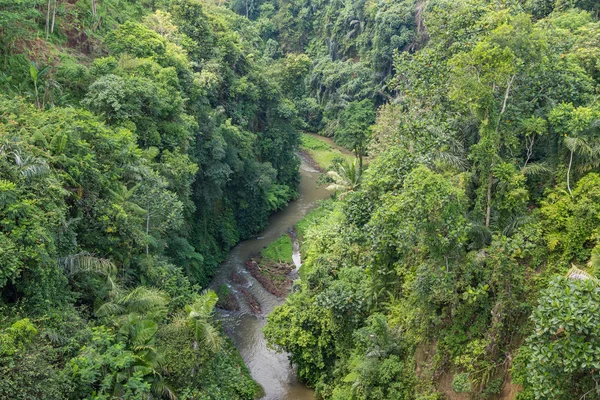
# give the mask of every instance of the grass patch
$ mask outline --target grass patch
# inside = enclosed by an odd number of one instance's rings
[[[275,241],[269,244],[266,248],[261,251],[261,256],[264,260],[273,262],[278,263],[288,263],[292,264],[293,262],[292,256],[293,252],[293,248],[292,239],[288,235],[284,235]]]
[[[316,137],[303,133],[301,135],[301,148],[307,152],[322,170],[326,170],[331,166],[334,159],[339,158],[345,159],[351,161],[354,157],[351,155],[343,154],[340,150],[333,148],[330,144]]]
[[[301,144],[305,149],[318,150],[330,150],[332,149],[331,145],[324,141],[319,139],[316,137],[308,134],[302,133],[301,136]]]
[[[319,206],[311,211],[302,219],[295,226],[298,238],[302,244],[304,236],[308,229],[316,222],[322,217],[327,215],[331,210],[322,205]]]

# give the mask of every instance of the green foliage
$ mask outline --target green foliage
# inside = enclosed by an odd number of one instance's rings
[[[385,2],[233,1],[224,5],[188,0],[148,2],[123,0],[60,2],[0,1],[0,342],[0,398],[255,398],[260,391],[213,320],[214,292],[199,294],[231,247],[263,228],[269,215],[296,196],[300,146],[329,172],[330,187],[341,193],[297,226],[304,263],[296,292],[270,316],[264,332],[271,346],[288,352],[301,377],[326,399],[432,399],[452,395],[436,380],[454,373],[453,388],[483,399],[498,394],[512,362],[512,379],[524,386],[520,398],[579,398],[596,394],[596,273],[599,269],[599,139],[600,31],[597,2],[588,0],[537,0],[494,2],[487,0],[394,0]],[[318,137],[297,134],[296,129],[323,133],[352,150],[359,161],[353,164]],[[292,242],[286,235],[263,252],[267,259],[290,262]]]
[[[598,323],[595,319],[599,302],[598,294],[600,293],[595,279],[572,280],[568,278],[556,278],[549,283],[549,287],[543,291],[537,307],[531,316],[535,326],[532,334],[527,341],[526,362],[528,373],[525,379],[526,388],[533,391],[535,398],[547,398],[566,399],[575,396],[580,397],[587,393],[598,392],[595,384],[598,361]]]
[[[271,243],[261,251],[261,256],[267,260],[278,263],[281,262],[293,264],[292,257],[292,238],[288,235],[283,235],[275,241]]]
[[[468,373],[462,373],[454,376],[452,383],[452,387],[455,392],[460,393],[468,393],[472,392],[472,386],[469,375]]]
[[[573,192],[572,196],[563,191],[550,192],[543,203],[540,211],[545,221],[553,221],[550,223],[546,223],[544,228],[548,249],[560,255],[560,263],[563,267],[569,267],[571,262],[586,262],[590,257],[590,245],[598,242],[598,223],[596,219],[598,215],[598,190],[600,186],[600,178],[598,174],[593,173],[587,175],[579,181]]]
[[[31,341],[37,333],[36,329],[30,321],[30,320],[26,318],[13,323],[0,338],[0,356],[13,356],[16,352],[24,349]]]
[[[371,102],[365,99],[359,102],[351,102],[340,114],[340,121],[334,137],[336,142],[352,150],[360,161],[360,165],[362,168],[362,158],[366,155],[366,151],[370,138],[370,126],[375,122],[375,114]]]
[[[165,42],[161,36],[152,30],[147,28],[142,25],[133,22],[127,21],[117,29],[109,33],[105,39],[105,43],[111,52],[116,55],[125,53],[137,58],[144,58],[154,56],[159,56],[165,54]]]

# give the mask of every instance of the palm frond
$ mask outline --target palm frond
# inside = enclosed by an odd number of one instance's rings
[[[530,177],[537,176],[550,173],[552,172],[552,169],[545,163],[530,163],[523,167],[521,171],[523,175]]]
[[[28,179],[32,179],[37,178],[48,175],[50,173],[50,169],[48,165],[44,162],[45,163],[35,164],[29,165],[21,170],[21,174]]]
[[[466,159],[463,154],[456,154],[451,152],[443,151],[436,154],[436,159],[444,164],[454,168],[459,171],[465,171],[469,165]]]
[[[113,275],[116,271],[116,267],[110,260],[93,256],[91,253],[85,252],[80,252],[80,253],[63,257],[59,259],[59,264],[63,266],[63,267],[68,277],[83,272],[93,272],[106,275]]]
[[[205,323],[203,329],[203,333],[201,341],[210,351],[214,353],[220,351],[222,344],[222,338],[220,334],[217,329],[208,323]]]
[[[137,312],[141,314],[157,309],[165,308],[168,303],[169,299],[167,294],[161,290],[155,288],[151,288],[140,286],[133,289],[119,300],[119,303],[125,305],[129,313],[130,312]]]
[[[599,271],[600,269],[600,245],[598,245],[592,249],[590,260],[589,259],[588,266],[590,267],[595,271]]]
[[[211,315],[218,300],[218,296],[214,291],[210,290],[206,290],[199,296],[196,299],[192,305],[186,307],[190,317],[196,318],[198,317],[207,318]]]
[[[581,269],[574,265],[572,265],[572,268],[568,271],[566,275],[569,279],[576,280],[588,280],[599,281],[596,277],[589,273]]]
[[[126,310],[122,305],[112,302],[108,302],[103,304],[94,312],[97,317],[106,317],[114,315],[122,315]]]
[[[508,222],[503,229],[502,232],[503,235],[508,237],[512,235],[517,228],[524,225],[530,221],[531,217],[527,215],[514,215]]]
[[[154,321],[148,320],[142,320],[133,325],[132,330],[132,342],[137,348],[135,349],[140,351],[141,347],[145,347],[148,343],[154,336],[158,329],[158,325]]]
[[[492,233],[490,229],[484,225],[478,222],[472,222],[470,226],[470,232],[471,236],[475,239],[481,244],[488,243],[492,237]]]
[[[162,378],[156,380],[151,386],[151,390],[153,393],[162,397],[166,397],[170,400],[177,400],[177,396],[173,387],[169,384]]]

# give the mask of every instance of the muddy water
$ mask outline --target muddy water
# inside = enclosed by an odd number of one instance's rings
[[[257,238],[240,242],[232,251],[220,267],[211,284],[212,288],[216,290],[223,284],[227,285],[240,304],[240,312],[220,312],[225,332],[229,335],[240,352],[254,379],[265,389],[265,400],[314,400],[314,392],[299,382],[289,362],[286,354],[277,353],[267,348],[262,329],[266,322],[266,316],[278,305],[284,302],[268,292],[244,269],[244,263],[271,242],[290,231],[293,226],[317,205],[318,201],[330,195],[323,186],[318,188],[316,184],[319,173],[302,159],[300,173],[299,198],[291,203],[283,210],[271,216],[267,227]],[[261,305],[261,315],[254,315],[240,291],[243,287],[252,294]],[[231,279],[233,271],[247,280],[245,285],[236,284]],[[295,241],[294,261],[297,269],[300,264],[298,243]]]

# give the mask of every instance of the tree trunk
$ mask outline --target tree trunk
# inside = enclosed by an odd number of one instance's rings
[[[570,158],[567,175],[567,184],[570,195],[572,195],[572,192],[570,186],[570,173],[572,165],[574,150],[571,150]]]
[[[58,0],[54,0],[54,5],[52,18],[51,27],[50,33],[54,33],[54,29],[55,23],[56,14],[57,4]]]
[[[148,240],[149,233],[150,219],[149,205],[148,203],[147,210],[146,229],[146,234],[147,236],[146,240]],[[149,246],[147,241],[146,246],[146,255],[150,254],[149,253]]]
[[[48,40],[50,29],[50,16],[51,0],[48,0],[47,7],[46,19],[45,30],[45,36],[46,40]]]
[[[490,173],[487,191],[487,204],[486,213],[485,228],[489,228],[491,216],[491,199],[492,195],[493,177],[493,173]]]

